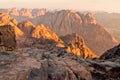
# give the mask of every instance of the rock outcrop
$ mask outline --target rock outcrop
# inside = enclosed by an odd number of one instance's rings
[[[93,67],[93,69],[91,69],[92,75],[93,76],[97,79],[94,80],[100,80],[98,79],[103,80],[119,80],[120,78],[119,74],[120,76],[120,44],[116,46],[115,47],[108,50],[98,59],[94,60],[87,60],[85,61],[89,62],[91,67]]]
[[[10,19],[10,16],[6,13],[0,13],[0,26],[4,25],[9,23]]]
[[[67,47],[66,51],[70,53],[74,53],[76,55],[80,56],[84,58],[89,58],[87,57],[92,58],[98,58],[98,56],[89,49],[86,45],[82,37],[77,34],[73,33],[75,34],[67,35],[60,38],[64,41],[65,45],[65,47]]]
[[[5,26],[0,26],[0,50],[14,50],[16,47],[16,41],[15,36],[16,38],[15,34],[14,29],[12,26],[8,25],[3,25]]]
[[[116,46],[115,47],[108,50],[100,57],[102,59],[111,61],[120,63],[120,44]]]

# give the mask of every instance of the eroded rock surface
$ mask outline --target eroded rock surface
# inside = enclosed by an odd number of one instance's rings
[[[0,50],[11,50],[15,49],[16,45],[16,42],[14,28],[12,26],[8,25],[3,25],[5,26],[0,26]]]
[[[64,56],[58,57],[56,56],[59,54],[55,53],[51,53],[47,51],[38,49],[34,49],[27,48],[23,49],[20,49],[16,51],[8,52],[0,52],[0,79],[3,80],[15,80],[13,79],[22,80],[92,80],[92,78],[90,72],[84,67],[79,63],[80,62],[78,61],[82,59],[81,58],[76,56],[75,55],[66,53]],[[76,60],[77,58],[78,60]]]

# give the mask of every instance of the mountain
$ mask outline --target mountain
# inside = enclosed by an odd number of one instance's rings
[[[48,11],[45,9],[28,9],[24,8],[20,9],[12,8],[14,9],[4,9],[6,10],[1,9],[0,12],[5,11],[13,17],[17,19],[19,23],[22,23],[26,21],[27,20],[31,21],[33,24],[37,25],[42,24],[49,27],[49,28],[59,36],[64,36],[68,34],[76,33],[80,35],[84,38],[85,42],[92,51],[97,54],[100,55],[106,50],[112,47],[118,43],[118,41],[106,31],[104,27],[106,27],[98,23],[92,13],[88,12],[87,14],[83,14],[79,12],[76,12],[72,10],[68,10],[52,11]],[[14,14],[11,12],[12,10],[14,13]],[[24,26],[23,24],[22,26]]]
[[[70,53],[74,53],[75,55],[82,56],[84,58],[89,58],[87,57],[92,58],[98,58],[98,56],[93,53],[86,45],[83,38],[79,35],[74,33],[72,33],[74,34],[63,36],[60,38],[64,41],[65,47],[67,47],[66,51]]]
[[[78,55],[84,58],[95,58],[98,56],[96,55],[88,48],[83,40],[83,38],[76,34],[71,35],[67,35],[63,37],[64,41],[63,41],[50,29],[44,25],[43,24],[37,25],[37,26],[32,23],[33,22],[27,21],[29,20],[19,23],[18,23],[16,19],[11,19],[13,18],[6,19],[6,17],[3,19],[8,20],[6,24],[5,22],[4,25],[8,24],[12,26],[10,27],[13,27],[15,32],[16,38],[15,36],[17,43],[17,48],[29,47],[38,48],[49,49],[51,46],[51,49],[55,47],[61,47],[65,49],[65,51],[69,52],[70,53],[75,53],[73,54]],[[10,17],[7,13],[6,16],[9,16]],[[69,41],[65,41],[68,39],[69,39]],[[19,34],[23,33],[22,34],[22,35]],[[67,47],[66,45],[67,43]],[[4,20],[3,21],[4,23]],[[65,48],[66,47],[68,48]]]
[[[61,41],[62,42],[62,40],[60,40],[60,38],[53,32],[47,27],[45,27],[45,26],[41,24],[41,25],[36,26],[32,33],[32,37],[34,38],[38,38],[51,39],[57,42]]]
[[[98,13],[94,13],[94,15],[97,21],[103,25],[105,26],[105,27],[109,32],[110,33],[118,39],[116,40],[119,40],[120,42],[120,35],[119,37],[120,33],[119,34],[120,30],[120,13],[114,13],[100,12],[96,12]]]
[[[75,33],[79,34],[84,38],[85,42],[91,50],[95,53],[100,55],[106,50],[112,47],[116,44],[117,44],[117,40],[107,32],[104,28],[104,26],[100,25],[95,19],[92,13],[82,14],[81,13],[70,10],[60,10],[62,11],[49,12],[42,16],[41,16],[34,18],[33,18],[32,22],[35,24],[39,24],[41,23],[45,25],[50,27],[51,30],[55,32],[58,36],[70,34]]]

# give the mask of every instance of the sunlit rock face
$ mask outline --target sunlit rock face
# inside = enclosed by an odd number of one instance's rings
[[[85,15],[86,19],[86,23],[94,24],[98,23],[97,22],[94,17],[92,13],[89,12]]]
[[[45,26],[41,24],[41,25],[36,26],[34,30],[33,29],[32,37],[34,38],[38,38],[51,39],[57,42],[61,41],[58,36],[47,27],[45,27]]]
[[[0,13],[0,25],[3,25],[8,24],[10,20],[10,16],[6,13]]]
[[[0,16],[0,25],[2,26],[6,25],[10,25],[14,28],[16,36],[22,36],[23,34],[23,32],[17,27],[18,23],[18,21],[16,19],[12,18],[6,13],[1,13]]]
[[[65,46],[67,47],[66,51],[70,53],[72,53],[76,55],[80,56],[84,58],[98,58],[98,56],[91,51],[86,45],[83,39],[80,35],[73,33],[75,34],[67,35],[60,38],[65,42]]]

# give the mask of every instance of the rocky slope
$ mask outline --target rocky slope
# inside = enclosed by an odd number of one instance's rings
[[[36,26],[32,33],[32,37],[34,38],[38,38],[51,39],[57,42],[61,42],[60,41],[62,42],[60,38],[52,31],[47,27],[45,27],[45,26],[41,24],[41,25]]]

